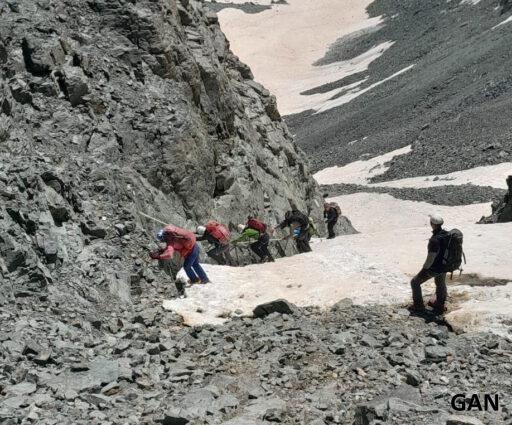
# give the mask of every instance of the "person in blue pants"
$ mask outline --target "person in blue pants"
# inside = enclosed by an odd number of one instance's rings
[[[210,283],[209,279],[206,274],[199,262],[199,257],[200,251],[199,247],[196,242],[190,254],[185,258],[183,267],[187,275],[192,282],[199,282],[203,284]]]

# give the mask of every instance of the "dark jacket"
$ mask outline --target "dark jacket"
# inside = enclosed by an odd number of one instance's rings
[[[197,236],[196,239],[198,241],[206,241],[216,246],[219,245],[221,245],[220,241],[212,235],[206,230],[203,236]]]
[[[445,252],[447,239],[446,236],[448,232],[441,228],[440,228],[433,231],[433,234],[428,243],[428,256],[432,256],[435,255],[435,260],[434,258],[432,265],[427,269],[436,273],[441,273],[443,270],[443,256]]]
[[[335,208],[331,207],[327,209],[324,209],[324,217],[326,220],[326,221],[330,223],[335,222],[338,220],[338,214]]]
[[[308,217],[304,215],[304,214],[297,210],[292,210],[285,213],[285,218],[276,228],[283,229],[286,227],[290,227],[295,222],[302,230],[306,230],[309,226],[309,222]]]

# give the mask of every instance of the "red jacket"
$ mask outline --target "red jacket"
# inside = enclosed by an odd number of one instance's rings
[[[180,254],[182,258],[186,258],[192,251],[196,243],[196,236],[191,232],[173,225],[169,225],[164,228],[164,233],[165,241],[167,245],[164,251],[161,252],[158,258],[160,260],[165,260],[171,258],[176,250]]]

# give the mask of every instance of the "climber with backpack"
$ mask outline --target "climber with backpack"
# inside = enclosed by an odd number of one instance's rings
[[[220,265],[233,265],[233,261],[229,249],[230,233],[228,228],[224,225],[214,220],[210,220],[204,225],[197,226],[196,233],[198,235],[195,240],[208,242],[214,247],[205,253]]]
[[[239,237],[231,242],[236,246],[237,243],[252,240],[254,241],[249,246],[252,251],[259,257],[261,263],[268,261],[269,262],[273,262],[275,261],[269,250],[269,244],[270,238],[267,232],[267,225],[258,219],[253,217],[248,217],[246,225],[241,224],[237,226],[241,234]]]
[[[324,218],[327,225],[328,235],[327,239],[332,239],[336,237],[334,229],[339,217],[341,214],[341,210],[338,204],[334,202],[329,203],[325,201],[324,206]]]
[[[461,267],[463,256],[465,261],[464,253],[462,248],[463,238],[462,232],[457,229],[446,231],[442,226],[444,222],[443,218],[438,215],[430,215],[430,222],[432,229],[432,236],[429,240],[428,245],[428,255],[421,271],[411,280],[411,284],[413,299],[413,305],[408,308],[412,312],[421,312],[425,311],[424,301],[422,295],[421,285],[429,279],[434,278],[436,287],[436,294],[435,301],[430,301],[429,304],[435,314],[442,314],[446,311],[445,304],[447,296],[446,273],[452,273],[456,270],[462,271]]]
[[[191,283],[200,283],[205,284],[211,282],[199,262],[200,249],[196,241],[196,237],[192,232],[173,225],[168,225],[159,231],[156,237],[157,240],[166,244],[165,248],[154,251],[149,254],[152,259],[159,260],[167,260],[173,258],[174,252],[178,252],[183,260],[183,267]],[[179,295],[184,296],[184,288],[178,288]]]
[[[311,238],[309,220],[308,216],[304,214],[295,208],[285,213],[285,219],[280,224],[276,226],[276,229],[283,229],[289,226],[290,230],[290,234],[295,240],[297,249],[299,253],[304,253],[312,251],[309,242]]]

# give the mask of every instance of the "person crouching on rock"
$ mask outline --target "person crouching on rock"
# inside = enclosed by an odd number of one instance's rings
[[[280,224],[276,226],[276,229],[283,229],[289,226],[290,230],[290,234],[295,240],[297,249],[299,253],[304,253],[312,251],[309,242],[311,238],[309,230],[309,219],[306,215],[296,209],[294,209],[285,213],[285,219]]]
[[[233,261],[229,249],[230,232],[226,226],[213,220],[209,220],[204,227],[201,225],[197,227],[196,232],[197,236],[196,241],[207,241],[214,247],[205,253],[220,265],[233,265]]]
[[[183,266],[186,273],[191,283],[200,283],[205,284],[211,282],[199,262],[200,249],[196,241],[196,237],[192,232],[173,225],[168,225],[157,233],[157,240],[166,243],[166,248],[156,251],[150,253],[150,258],[158,260],[166,260],[171,258],[176,250],[179,254],[184,261]]]
[[[269,244],[270,238],[267,232],[267,226],[260,220],[249,217],[246,225],[241,224],[237,225],[241,235],[231,243],[235,244],[249,240],[257,240],[250,244],[250,249],[258,256],[261,263],[268,261],[273,262],[275,261],[269,250]]]
[[[446,247],[442,246],[443,237],[447,232],[442,227],[444,222],[443,218],[438,215],[430,215],[430,222],[433,234],[428,243],[428,255],[421,271],[411,280],[411,284],[413,300],[413,305],[408,308],[412,312],[421,312],[425,311],[421,285],[431,278],[434,278],[436,287],[436,303],[429,303],[433,308],[434,314],[442,314],[445,310],[445,304],[447,296],[446,275],[443,271],[443,255]]]

